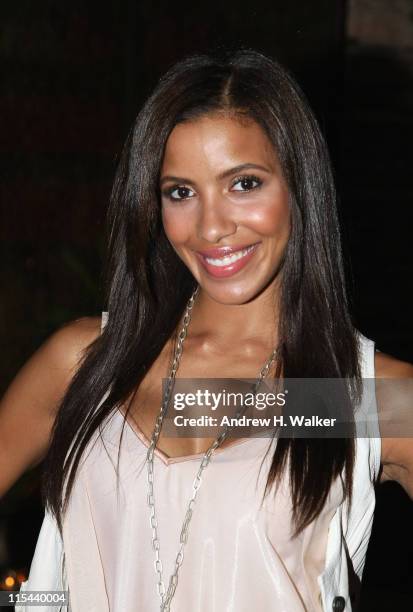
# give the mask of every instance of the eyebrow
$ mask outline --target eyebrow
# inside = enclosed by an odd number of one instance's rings
[[[271,170],[262,165],[251,163],[244,163],[224,171],[217,176],[218,180],[222,180],[234,174],[238,173],[247,169],[258,169],[271,174]],[[196,183],[189,178],[167,175],[161,178],[160,185],[162,186],[165,182],[170,181],[186,183],[193,185]]]

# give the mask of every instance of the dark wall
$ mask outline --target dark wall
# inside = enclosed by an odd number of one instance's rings
[[[341,116],[340,180],[343,214],[354,276],[356,281],[355,308],[360,326],[368,336],[376,339],[381,349],[409,361],[413,361],[411,301],[413,286],[411,240],[413,221],[412,194],[410,167],[413,159],[411,146],[413,135],[413,51],[399,52],[390,47],[355,44],[350,41],[347,46],[344,95]]]
[[[412,194],[409,169],[413,159],[411,145],[413,134],[413,49],[394,48],[390,45],[366,44],[349,39],[346,45],[346,56],[340,125],[339,170],[338,179],[342,203],[341,208],[350,272],[353,279],[354,312],[358,326],[370,338],[375,339],[380,350],[408,361],[413,362],[413,332],[411,298],[413,286],[411,240],[413,223]],[[368,550],[360,609],[364,612],[393,609],[400,610],[411,608],[413,554],[413,504],[398,483],[388,482],[377,487],[377,503],[372,535]]]

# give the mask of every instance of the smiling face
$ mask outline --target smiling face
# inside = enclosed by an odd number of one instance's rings
[[[208,115],[195,120],[177,124],[167,140],[160,178],[163,226],[170,243],[206,293],[217,302],[228,304],[240,304],[250,301],[263,292],[276,286],[280,266],[290,233],[290,217],[289,194],[277,156],[266,134],[256,122],[222,115]]]

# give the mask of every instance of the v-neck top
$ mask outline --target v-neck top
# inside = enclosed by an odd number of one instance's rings
[[[216,449],[203,473],[189,526],[189,533],[170,612],[318,612],[322,611],[319,577],[324,570],[329,524],[344,498],[342,480],[338,479],[333,483],[323,510],[296,538],[292,538],[292,509],[287,469],[276,492],[262,498],[276,438],[256,437],[237,440],[225,447]],[[125,420],[121,410],[115,410],[91,440],[78,470],[63,523],[63,541],[72,612],[158,612],[160,608],[149,508],[147,502],[147,471],[145,463],[149,441],[134,421]],[[165,590],[175,566],[181,529],[203,453],[172,458],[156,448],[154,455],[154,495]],[[116,469],[122,429],[123,434],[119,458],[119,485],[117,489]]]
[[[164,451],[155,446],[154,453],[166,466],[184,461],[191,460],[202,459],[205,453],[203,452],[189,455],[173,457],[168,456]],[[122,411],[118,410],[128,427],[132,430],[147,449],[149,448],[150,442],[134,419],[129,415],[127,415],[126,420]],[[216,455],[226,451],[231,446],[237,446],[238,444],[242,444],[251,440],[251,437],[247,438],[240,438],[232,441],[228,444],[226,446],[220,447],[214,450],[214,455]]]

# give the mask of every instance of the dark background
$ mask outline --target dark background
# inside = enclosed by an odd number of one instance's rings
[[[411,304],[412,183],[411,177],[413,122],[413,0],[301,0],[209,1],[205,3],[124,0],[105,2],[2,1],[0,18],[0,54],[2,70],[0,105],[1,206],[0,211],[0,392],[4,391],[25,360],[61,323],[80,316],[98,316],[103,309],[101,283],[104,219],[110,188],[122,144],[139,107],[161,74],[174,62],[190,52],[242,45],[255,48],[282,60],[297,77],[314,108],[329,143],[337,179],[348,276],[357,327],[383,351],[413,363]],[[411,609],[412,585],[413,505],[401,487],[394,482],[377,487],[377,507],[364,578],[360,612]],[[39,495],[41,466],[24,475],[0,502],[0,582],[15,570],[27,575],[43,516]]]

